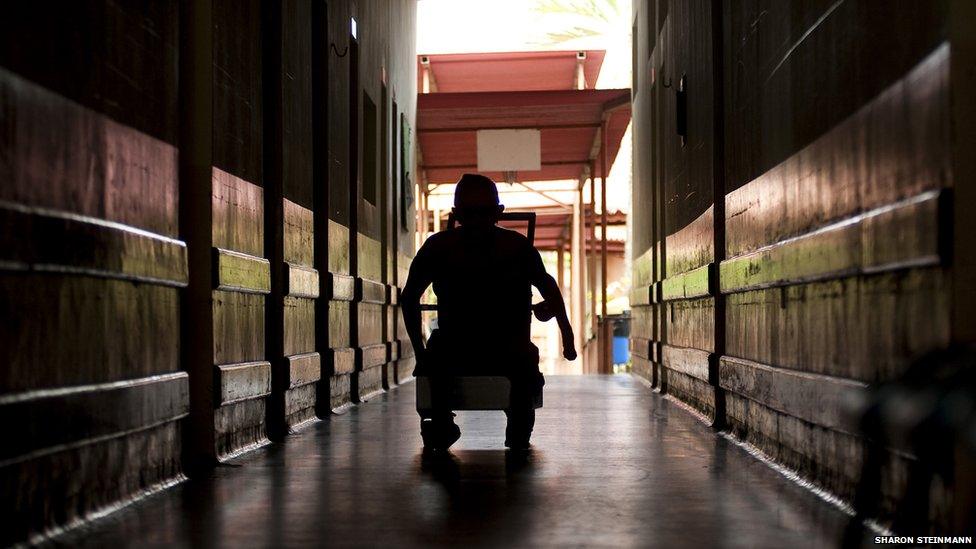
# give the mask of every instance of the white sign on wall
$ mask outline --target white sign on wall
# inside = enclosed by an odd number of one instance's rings
[[[502,130],[478,130],[477,135],[477,149],[478,171],[482,172],[491,171],[536,171],[541,170],[541,149],[540,130],[534,129],[506,129]]]

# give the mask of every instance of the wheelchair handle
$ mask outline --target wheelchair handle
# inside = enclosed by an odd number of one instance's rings
[[[554,312],[548,310],[548,307],[545,301],[540,302],[532,305],[532,310],[536,315],[539,320],[544,322],[549,320],[555,316]],[[419,307],[420,311],[438,311],[438,304],[421,303]]]

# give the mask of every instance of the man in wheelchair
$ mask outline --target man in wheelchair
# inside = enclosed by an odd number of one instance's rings
[[[461,435],[445,395],[453,376],[507,376],[510,387],[505,446],[515,449],[527,449],[535,419],[535,400],[541,393],[544,381],[539,370],[539,352],[530,339],[531,314],[544,321],[555,317],[560,328],[564,357],[570,361],[576,358],[573,332],[557,282],[545,270],[540,254],[525,235],[496,226],[503,212],[495,183],[486,176],[465,173],[456,186],[453,215],[461,227],[439,232],[429,237],[414,257],[401,297],[405,326],[415,352],[417,363],[414,375],[430,379],[432,409],[421,413],[421,432],[426,449],[448,449]],[[422,334],[420,298],[431,283],[437,297],[438,327],[425,344]],[[533,308],[531,286],[538,289],[544,300]]]

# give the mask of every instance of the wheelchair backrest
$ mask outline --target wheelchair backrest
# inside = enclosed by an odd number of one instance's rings
[[[506,228],[515,229],[520,222],[527,223],[525,235],[530,243],[534,245],[536,218],[536,212],[503,212],[499,219],[499,225]],[[423,311],[437,311],[437,304],[422,303],[419,308]],[[447,229],[450,230],[456,227],[456,220],[453,212],[451,212],[448,218]]]
[[[525,235],[528,239],[530,243],[534,245],[534,241],[536,220],[536,212],[503,212],[500,217],[498,225],[505,228],[514,229],[524,221],[527,225]],[[451,212],[448,218],[447,229],[449,230],[454,228],[456,224],[456,220],[453,212]]]

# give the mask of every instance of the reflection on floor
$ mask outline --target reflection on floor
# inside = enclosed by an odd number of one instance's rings
[[[459,545],[468,547],[525,546],[661,546],[823,547],[836,545],[847,516],[786,479],[685,412],[628,376],[551,377],[546,388],[546,407],[539,412],[532,452],[520,457],[503,450],[503,413],[459,413],[463,435],[451,455],[428,459],[422,455],[412,384],[405,386],[339,416],[312,425],[281,444],[255,451],[215,470],[208,478],[196,479],[149,498],[57,540],[91,546],[361,546],[404,546]]]

